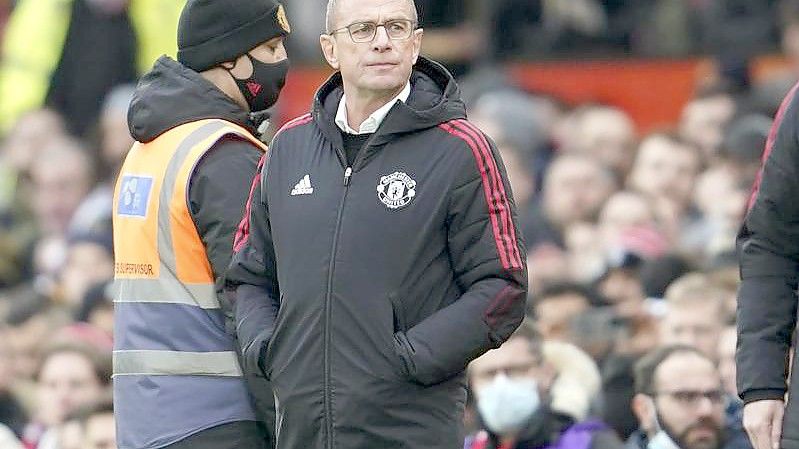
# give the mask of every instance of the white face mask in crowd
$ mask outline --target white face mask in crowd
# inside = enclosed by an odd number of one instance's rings
[[[488,430],[499,435],[520,431],[540,406],[540,400],[537,383],[534,379],[525,378],[519,379],[512,379],[503,374],[499,374],[489,384],[481,389],[477,402],[477,408]]]

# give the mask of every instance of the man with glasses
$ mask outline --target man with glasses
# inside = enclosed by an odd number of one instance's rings
[[[468,121],[454,79],[441,65],[419,56],[422,37],[413,0],[333,0],[328,3],[327,31],[320,39],[324,56],[337,72],[318,90],[311,113],[289,122],[276,135],[248,205],[249,213],[226,280],[235,297],[239,339],[246,362],[272,380],[277,406],[277,446],[282,449],[387,448],[451,449],[463,446],[462,421],[466,398],[464,369],[471,360],[506,340],[523,319],[527,285],[524,248],[506,175],[494,145]]]
[[[713,361],[697,349],[689,346],[675,345],[660,348],[642,358],[635,366],[635,385],[636,393],[632,403],[633,411],[639,421],[641,430],[633,435],[628,444],[629,449],[719,449],[725,447],[725,431],[724,427],[726,398],[719,373]]]

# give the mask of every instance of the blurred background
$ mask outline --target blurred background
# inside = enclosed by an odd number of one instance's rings
[[[642,425],[631,406],[635,362],[645,353],[672,343],[691,344],[713,361],[723,377],[729,433],[741,432],[734,387],[735,299],[738,277],[733,244],[779,104],[799,78],[799,0],[416,0],[425,34],[423,53],[445,64],[458,78],[471,120],[497,142],[509,175],[527,245],[530,280],[529,316],[543,341],[566,344],[588,358],[597,382],[579,391],[585,403],[573,419],[600,418],[624,441]],[[180,0],[0,0],[0,379],[0,447],[57,448],[91,447],[88,422],[105,411],[113,327],[113,305],[107,289],[115,267],[110,229],[112,187],[131,140],[125,116],[135,83],[161,53],[174,55],[177,18],[183,5]],[[287,42],[293,70],[272,118],[273,128],[308,110],[314,91],[331,72],[322,61],[317,39],[324,26],[325,0],[284,0],[293,31]],[[558,375],[568,379],[569,364],[558,358]],[[467,429],[477,432],[480,420],[469,413]]]

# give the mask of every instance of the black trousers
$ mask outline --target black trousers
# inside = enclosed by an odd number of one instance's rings
[[[164,449],[266,449],[266,440],[258,425],[253,421],[239,421],[210,428],[195,434],[185,439],[171,445],[165,447]]]

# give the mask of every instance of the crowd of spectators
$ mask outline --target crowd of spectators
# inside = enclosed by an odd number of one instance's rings
[[[468,448],[544,448],[541,436],[590,433],[595,448],[612,448],[626,440],[630,448],[643,448],[663,430],[683,448],[747,448],[735,387],[735,297],[738,279],[734,243],[775,112],[794,75],[760,86],[724,70],[727,61],[744,61],[756,54],[782,49],[787,58],[799,62],[799,11],[791,0],[649,0],[630,2],[610,0],[473,1],[418,0],[428,55],[443,60],[460,77],[471,120],[497,143],[510,179],[528,250],[530,289],[527,321],[503,347],[475,361],[468,371],[472,392],[467,414]],[[14,16],[48,4],[46,0],[0,0],[0,42],[5,43],[0,65],[0,447],[34,449],[113,448],[113,412],[109,402],[110,356],[113,338],[111,199],[116,174],[132,142],[127,126],[127,108],[143,55],[156,49],[170,52],[174,32],[154,25],[155,35],[133,25],[138,0],[72,0],[73,16],[64,23],[64,45],[32,56],[34,62],[49,60],[49,66],[26,65],[14,58],[21,38],[38,33],[16,25]],[[678,122],[643,134],[627,112],[611,104],[570,104],[542,92],[524,92],[509,82],[470,75],[478,63],[498,69],[509,59],[685,55],[704,54],[719,58],[721,70],[711,83],[700,79]],[[285,1],[295,31],[288,41],[290,58],[310,64],[319,59],[318,35],[322,27],[323,0]],[[529,420],[521,424],[497,411],[498,377],[528,379],[527,401],[512,409]],[[21,75],[47,80],[44,90],[30,95],[2,84]],[[88,63],[78,57],[88,47],[103,57],[100,72],[82,79]],[[179,0],[152,0],[166,16],[182,7]],[[20,93],[26,102],[8,101],[8,95]]]

